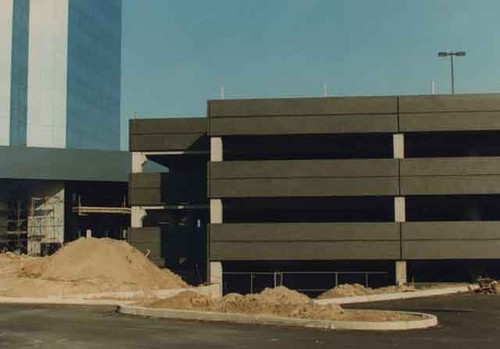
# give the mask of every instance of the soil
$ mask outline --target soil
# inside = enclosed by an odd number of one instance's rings
[[[233,293],[225,296],[219,300],[214,300],[191,291],[185,291],[171,298],[151,300],[140,305],[149,307],[188,310],[194,310],[227,313],[262,314],[296,318],[324,320],[365,321],[390,321],[415,319],[414,316],[392,312],[347,310],[343,310],[339,305],[318,305],[306,296],[283,287],[278,287],[273,289],[266,289],[259,294],[243,295]]]
[[[367,295],[380,294],[384,294],[400,292],[412,292],[416,290],[414,286],[409,285],[395,286],[391,286],[373,289],[359,284],[343,284],[325,292],[317,297],[319,299],[323,299],[343,297],[363,296]]]
[[[140,252],[126,242],[109,239],[82,238],[64,246],[52,256],[41,258],[18,256],[11,253],[0,255],[0,296],[21,297],[43,297],[108,292],[185,288],[189,287],[181,278],[168,270],[159,268],[151,262]]]

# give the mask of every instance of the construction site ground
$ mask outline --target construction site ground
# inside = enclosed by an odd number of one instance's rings
[[[386,333],[380,332],[332,331],[223,324],[202,323],[132,317],[116,314],[111,307],[85,307],[14,305],[0,305],[0,348],[128,348],[162,347],[167,348],[258,348],[262,349],[281,348],[403,348],[407,349],[418,348],[497,348],[500,340],[500,295],[486,295],[470,293],[428,298],[345,306],[350,308],[363,309],[386,309],[425,312],[438,315],[441,325],[436,329]]]
[[[394,321],[419,321],[423,316],[419,316],[389,312],[344,312],[340,306],[335,304],[321,305],[315,303],[309,297],[283,287],[265,290],[259,295],[242,296],[235,294],[226,295],[221,301],[212,300],[213,294],[199,294],[200,289],[189,286],[178,276],[166,269],[160,270],[141,253],[126,242],[107,239],[82,238],[66,245],[49,258],[34,258],[10,253],[0,254],[0,298],[9,301],[16,298],[32,299],[34,303],[38,303],[37,299],[45,303],[49,297],[57,304],[69,297],[77,300],[76,304],[82,304],[81,300],[90,297],[100,300],[115,299],[118,303],[124,300],[116,296],[110,296],[109,292],[143,292],[135,301],[151,307],[206,311],[237,314],[270,315],[284,317],[316,320],[369,321],[383,322]],[[154,291],[169,290],[190,290],[172,298],[152,296]],[[367,291],[361,286],[362,292]]]

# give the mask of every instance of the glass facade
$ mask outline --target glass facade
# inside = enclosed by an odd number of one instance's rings
[[[121,76],[121,31],[122,21],[121,0],[70,0],[68,27],[68,51],[67,90],[67,121],[66,148],[119,149],[120,131],[120,98]]]
[[[118,150],[120,145],[121,48],[122,14],[122,0],[0,0],[0,145],[10,145],[34,147],[75,148]]]
[[[10,108],[11,119],[10,117],[10,144],[18,146],[26,145],[27,115],[27,93],[28,65],[29,31],[29,0],[15,0],[13,3],[13,22],[11,63]]]

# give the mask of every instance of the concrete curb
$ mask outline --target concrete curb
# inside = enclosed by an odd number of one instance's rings
[[[121,304],[128,304],[132,302],[135,297],[147,296],[156,297],[163,297],[165,298],[172,297],[182,292],[190,291],[214,298],[219,297],[219,285],[209,285],[207,286],[193,287],[189,288],[146,291],[111,292],[91,294],[83,294],[67,296],[51,297],[0,297],[0,304],[36,304],[59,305],[106,305],[117,306]],[[123,298],[121,299],[106,299],[106,297],[113,298]]]
[[[431,297],[459,293],[470,292],[479,288],[479,286],[471,284],[469,285],[459,286],[424,290],[408,292],[404,292],[385,294],[379,294],[362,296],[344,297],[314,300],[314,302],[321,305],[332,304],[352,304],[359,303],[376,302],[394,300],[399,300],[417,298]]]
[[[46,305],[95,305],[112,306],[116,307],[120,304],[127,304],[130,302],[125,302],[114,300],[91,300],[76,298],[49,297],[38,298],[29,297],[0,297],[0,304],[23,304]]]
[[[220,289],[219,285],[214,284],[212,285],[176,289],[148,290],[113,292],[98,293],[90,294],[86,294],[72,295],[71,298],[94,299],[103,299],[107,297],[113,298],[132,299],[138,297],[154,297],[167,298],[175,296],[180,293],[187,291],[193,292],[213,298],[220,298]]]
[[[410,314],[419,317],[419,319],[410,321],[397,321],[383,322],[361,321],[341,321],[319,320],[302,319],[272,316],[270,315],[258,315],[227,313],[206,312],[202,311],[182,310],[151,308],[123,305],[118,306],[118,313],[136,316],[140,316],[169,319],[235,323],[240,324],[251,324],[312,328],[331,330],[353,330],[376,331],[388,331],[422,329],[437,326],[438,322],[437,317],[433,315],[421,313],[397,312],[403,314]]]

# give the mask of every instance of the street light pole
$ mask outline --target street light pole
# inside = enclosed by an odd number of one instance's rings
[[[466,56],[466,52],[462,51],[457,51],[459,52],[440,52],[438,53],[438,57],[450,57],[451,73],[451,88],[452,94],[455,94],[455,85],[454,66],[454,58],[455,56],[460,57]]]

